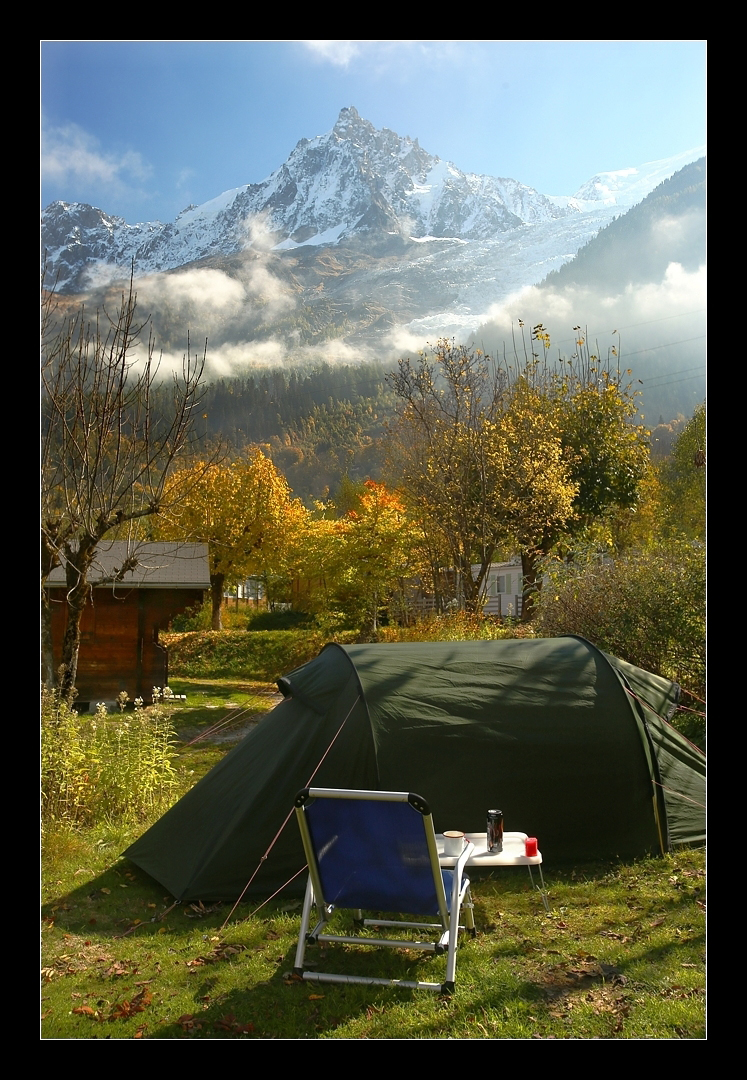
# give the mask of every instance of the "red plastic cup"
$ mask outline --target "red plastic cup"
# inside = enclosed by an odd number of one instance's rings
[[[525,841],[525,852],[526,856],[537,856],[538,852],[538,842],[536,837],[528,837]]]

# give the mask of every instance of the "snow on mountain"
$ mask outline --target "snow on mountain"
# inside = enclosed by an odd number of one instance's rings
[[[562,208],[571,207],[581,212],[597,210],[601,206],[616,207],[625,211],[638,203],[656,187],[686,165],[705,155],[707,149],[702,146],[671,157],[620,170],[598,173],[579,188],[573,196],[549,196],[550,201]]]
[[[342,110],[330,133],[300,140],[284,164],[262,182],[232,189],[201,205],[186,207],[172,223],[150,222],[132,225],[85,204],[52,203],[43,214],[43,239],[49,274],[62,292],[76,292],[128,271],[133,261],[139,275],[173,270],[207,257],[234,257],[245,250],[254,259],[260,252],[278,259],[296,259],[297,284],[312,307],[324,294],[351,312],[362,297],[417,334],[470,333],[488,308],[524,286],[535,284],[566,262],[604,226],[646,196],[660,182],[703,153],[702,148],[667,159],[594,176],[572,196],[546,196],[512,179],[469,174],[425,151],[417,141],[385,129],[377,130],[351,107]],[[325,271],[323,294],[311,270],[307,290],[298,259],[308,268],[314,252],[330,246],[366,256],[365,262],[336,281]]]
[[[187,207],[172,224],[153,222],[131,225],[98,209],[81,204],[52,203],[44,212],[44,241],[51,272],[58,274],[60,287],[70,290],[81,287],[84,273],[100,264],[127,267],[134,258],[139,273],[168,270],[207,256],[233,254],[252,244],[251,224],[259,220],[281,251],[304,245],[336,243],[345,239],[396,236],[420,238],[428,235],[479,241],[528,223],[548,222],[576,211],[559,205],[515,180],[467,174],[423,150],[416,141],[385,129],[378,131],[352,108],[343,108],[331,133],[299,141],[286,162],[262,183],[232,189],[199,206]]]

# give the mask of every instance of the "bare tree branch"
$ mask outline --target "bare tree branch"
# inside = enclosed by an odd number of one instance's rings
[[[63,650],[60,692],[69,698],[73,692],[80,638],[80,620],[89,592],[89,574],[101,540],[118,538],[124,530],[133,547],[127,560],[130,570],[137,562],[137,522],[163,510],[166,484],[176,458],[188,449],[200,400],[206,353],[192,355],[189,339],[180,374],[161,381],[150,320],[139,321],[133,276],[113,315],[102,309],[90,320],[82,306],[69,311],[54,291],[42,294],[41,376],[42,390],[42,510],[41,519],[43,622],[49,615],[44,586],[51,572],[64,562],[66,573],[68,621]],[[45,681],[54,665],[47,656],[43,664]]]

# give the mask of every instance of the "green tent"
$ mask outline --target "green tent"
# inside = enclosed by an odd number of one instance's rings
[[[181,899],[234,899],[241,893],[291,811],[295,793],[312,782],[319,786],[415,791],[428,800],[437,830],[484,831],[487,809],[502,809],[506,828],[537,836],[546,861],[631,857],[704,841],[704,755],[668,724],[680,691],[674,684],[607,655],[579,637],[549,639],[326,646],[318,657],[278,681],[286,699],[124,854]],[[268,896],[305,866],[297,824],[291,817],[247,893]]]

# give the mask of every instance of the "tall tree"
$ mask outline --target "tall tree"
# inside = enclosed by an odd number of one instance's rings
[[[630,422],[635,411],[635,396],[626,385],[613,350],[605,363],[591,353],[583,338],[577,338],[577,351],[569,361],[549,362],[549,337],[541,325],[536,326],[523,360],[515,350],[513,362],[494,360],[470,348],[441,340],[432,354],[401,360],[390,381],[401,403],[399,421],[391,432],[391,459],[402,488],[417,507],[428,529],[441,535],[460,578],[464,608],[478,610],[486,574],[496,552],[512,547],[521,552],[524,578],[524,619],[531,616],[534,595],[540,584],[539,561],[562,539],[571,540],[612,507],[634,506],[648,460],[647,432]]]
[[[398,593],[402,599],[405,580],[413,577],[419,568],[421,536],[415,522],[408,515],[400,494],[388,490],[385,485],[369,480],[364,483],[357,508],[352,508],[338,522],[330,561],[334,578],[335,596],[339,604],[365,632],[376,632],[382,610],[387,609]]]
[[[66,582],[67,624],[63,642],[59,684],[60,695],[69,700],[73,698],[80,642],[80,620],[90,592],[89,574],[96,563],[97,548],[107,536],[131,539],[129,554],[110,580],[118,580],[137,565],[137,525],[143,519],[160,513],[166,505],[166,487],[175,459],[187,447],[200,394],[205,355],[192,357],[188,348],[180,371],[161,387],[149,321],[137,319],[137,298],[131,281],[113,316],[99,310],[91,320],[82,307],[66,311],[53,293],[42,292],[42,452],[41,487],[42,679],[53,684],[56,673],[51,648],[51,622],[46,582],[53,569],[64,563]]]
[[[570,517],[576,489],[570,481],[554,414],[526,376],[513,381],[507,370],[479,352],[441,340],[432,357],[422,353],[416,361],[402,360],[390,381],[402,404],[399,421],[391,432],[391,461],[402,487],[421,516],[426,532],[440,535],[459,578],[462,602],[467,611],[478,611],[488,569],[497,552],[515,544],[537,547],[547,529],[561,529]]]
[[[173,503],[169,512],[159,524],[159,534],[165,538],[183,538],[207,543],[209,547],[212,605],[212,629],[221,630],[221,610],[224,587],[248,576],[262,576],[280,570],[289,540],[289,525],[302,509],[291,499],[290,490],[283,476],[258,447],[248,449],[237,461],[230,464],[208,464],[200,462],[175,474],[172,480],[173,490],[188,492]]]

